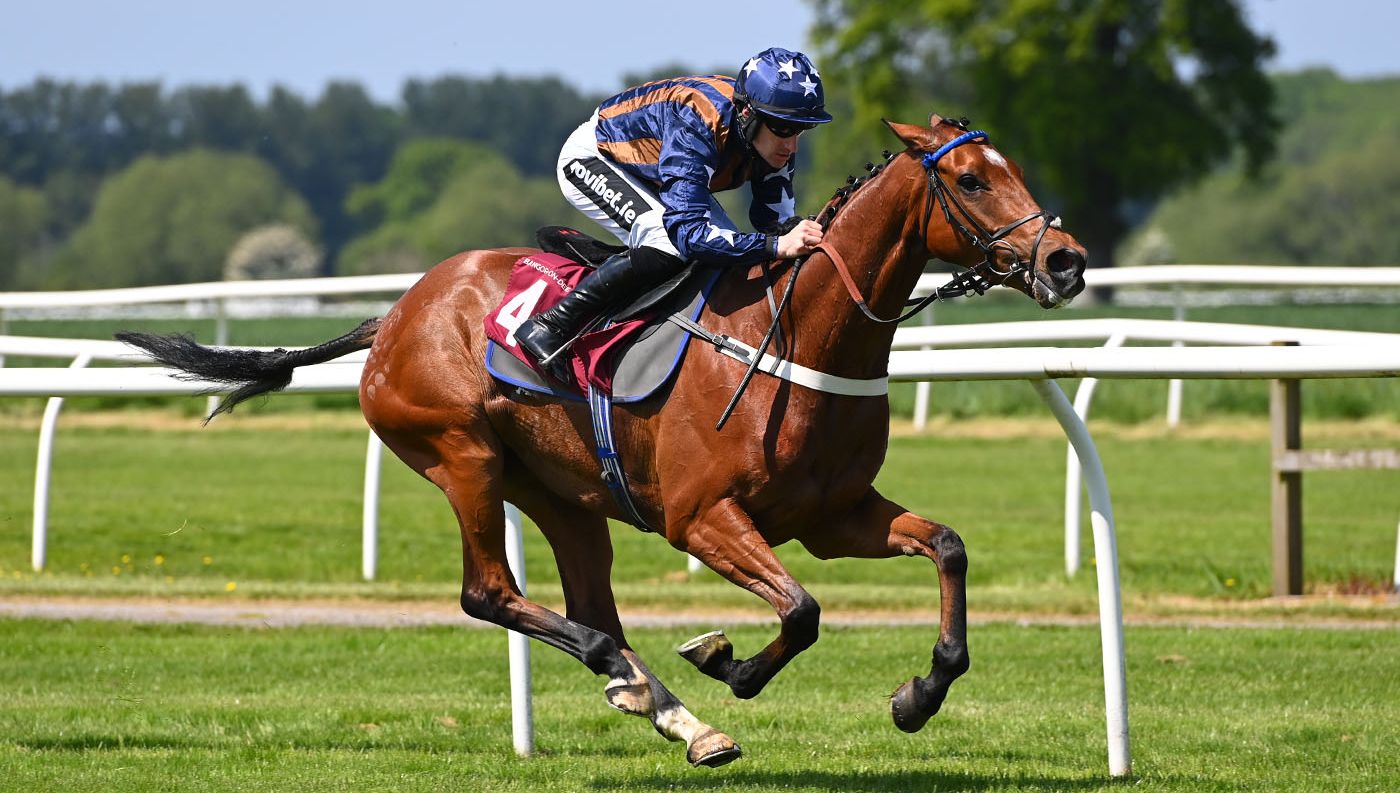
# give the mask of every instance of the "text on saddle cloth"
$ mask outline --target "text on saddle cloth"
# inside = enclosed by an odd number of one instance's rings
[[[552,253],[542,252],[521,257],[513,266],[502,303],[484,318],[484,328],[488,338],[534,371],[539,372],[535,362],[521,350],[515,339],[515,332],[528,318],[555,305],[575,287],[592,268]],[[615,355],[648,323],[645,316],[585,332],[570,348],[570,364],[579,394],[586,393],[590,385],[611,393]]]

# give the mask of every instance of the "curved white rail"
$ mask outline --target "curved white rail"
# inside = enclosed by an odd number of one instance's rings
[[[421,277],[420,273],[248,281],[228,281],[98,290],[35,292],[0,292],[0,311],[10,308],[68,307],[257,298],[386,293],[403,292]],[[1201,285],[1248,285],[1274,287],[1331,286],[1400,287],[1400,267],[1259,266],[1255,265],[1164,265],[1087,270],[1084,278],[1090,287],[1132,285],[1171,287]],[[914,294],[927,294],[950,279],[949,275],[933,273],[921,276]]]
[[[1184,264],[1086,270],[1084,278],[1089,287],[1123,286],[1128,285],[1174,287],[1178,286],[1245,285],[1285,288],[1292,287],[1400,287],[1400,267],[1269,266],[1265,265],[1198,265]],[[920,277],[915,290],[915,295],[926,295],[951,280],[950,274],[928,273]]]

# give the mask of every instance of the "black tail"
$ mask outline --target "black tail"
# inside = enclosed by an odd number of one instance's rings
[[[282,389],[290,382],[294,368],[305,365],[321,363],[370,346],[380,326],[380,318],[374,318],[364,322],[348,334],[314,347],[292,351],[280,348],[270,351],[239,349],[219,349],[202,346],[186,334],[166,336],[122,331],[115,334],[116,339],[144,350],[157,361],[186,373],[187,379],[208,380],[236,387],[206,419],[206,423],[220,413],[229,412],[239,403],[253,396]]]

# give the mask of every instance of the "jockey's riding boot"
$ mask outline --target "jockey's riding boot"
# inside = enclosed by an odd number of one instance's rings
[[[560,383],[572,386],[575,382],[565,348],[573,342],[585,325],[608,309],[638,296],[641,290],[660,282],[673,273],[681,263],[679,259],[657,250],[644,247],[608,258],[584,278],[555,306],[528,319],[517,328],[515,338],[520,347],[538,363],[544,371]]]

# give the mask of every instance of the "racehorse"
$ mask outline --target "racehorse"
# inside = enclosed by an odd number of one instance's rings
[[[166,363],[201,377],[240,385],[221,407],[287,384],[294,368],[369,347],[358,396],[363,413],[375,433],[403,462],[444,491],[459,523],[463,553],[463,611],[557,647],[606,679],[605,700],[622,712],[647,717],[667,739],[685,741],[690,763],[717,767],[741,754],[733,739],[698,720],[651,672],[626,641],[610,585],[612,554],[607,518],[628,519],[600,476],[587,405],[504,386],[485,371],[483,317],[501,302],[512,264],[532,248],[461,252],[428,271],[383,317],[318,347],[290,352],[211,350],[184,338],[119,334]],[[839,395],[767,376],[753,380],[722,430],[712,426],[746,368],[692,342],[669,386],[645,400],[621,407],[614,423],[617,449],[628,466],[630,495],[641,516],[676,548],[769,603],[781,621],[777,637],[755,654],[739,661],[721,631],[702,635],[678,648],[701,672],[725,683],[738,698],[753,698],[787,663],[818,639],[820,607],[778,560],[772,548],[795,539],[818,558],[922,556],[935,562],[940,584],[940,628],[929,675],[904,681],[891,696],[891,713],[898,729],[914,733],[939,710],[951,683],[968,669],[964,544],[952,528],[911,513],[871,487],[886,453],[890,418],[887,395]],[[1020,168],[997,152],[983,134],[934,115],[927,126],[885,123],[906,147],[836,194],[817,218],[826,226],[823,244],[804,263],[776,262],[773,288],[787,291],[791,307],[779,316],[786,355],[797,364],[850,379],[883,378],[898,315],[930,257],[970,268],[963,286],[1006,285],[1052,309],[1082,291],[1086,252],[1028,193]],[[508,500],[532,518],[554,550],[567,607],[562,616],[521,596],[506,563],[504,505]],[[711,293],[701,322],[718,334],[753,341],[772,331],[762,267],[721,277]]]

